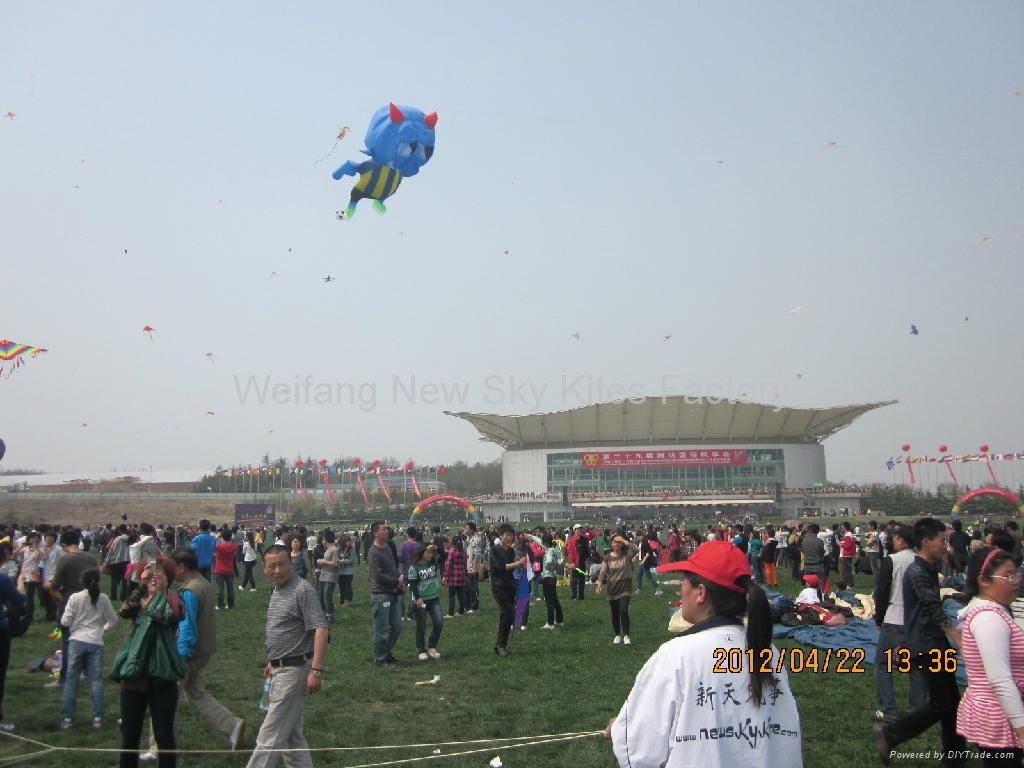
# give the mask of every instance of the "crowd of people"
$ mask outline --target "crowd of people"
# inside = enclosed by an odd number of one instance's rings
[[[695,497],[754,496],[774,497],[776,488],[772,487],[724,488],[695,488],[668,487],[656,489],[611,489],[594,491],[568,490],[567,495],[570,499],[589,500],[628,498],[648,498],[665,499]],[[502,493],[478,495],[471,498],[472,502],[499,501],[561,500],[564,496],[557,492],[504,492]],[[823,486],[801,488],[781,488],[783,495],[807,495],[867,493],[872,489],[861,485]]]
[[[530,604],[544,603],[542,630],[559,631],[572,620],[572,601],[585,600],[588,584],[608,604],[611,645],[631,645],[630,602],[648,584],[661,595],[658,573],[679,574],[681,617],[690,627],[651,657],[606,734],[621,765],[722,765],[734,759],[765,766],[801,765],[800,722],[785,673],[765,676],[752,669],[712,677],[713,649],[734,649],[778,661],[766,591],[778,586],[778,571],[787,568],[821,602],[852,592],[858,578],[871,584],[879,635],[875,673],[879,709],[873,711],[880,762],[887,765],[896,746],[940,722],[946,755],[960,754],[968,740],[985,750],[985,765],[1020,765],[1024,746],[1024,632],[1013,613],[1014,600],[1022,596],[1021,531],[1013,520],[1000,527],[949,525],[927,517],[911,525],[869,521],[862,531],[846,521],[828,527],[802,522],[795,526],[624,524],[611,529],[577,523],[566,529],[544,526],[518,531],[507,523],[482,527],[471,521],[459,529],[413,526],[397,531],[384,521],[351,531],[215,526],[203,519],[196,528],[126,524],[82,531],[69,527],[0,531],[0,594],[9,608],[0,614],[0,708],[11,639],[40,610],[63,626],[61,671],[46,687],[61,687],[60,728],[74,729],[80,677],[89,682],[92,728],[102,728],[106,718],[103,690],[104,636],[120,619],[133,623],[114,659],[110,676],[120,682],[122,767],[153,759],[164,767],[176,765],[174,721],[180,693],[233,750],[243,745],[245,723],[206,691],[205,672],[216,652],[216,611],[234,609],[237,593],[257,591],[256,563],[271,590],[266,619],[266,712],[248,765],[273,766],[287,748],[295,765],[311,765],[301,722],[307,695],[318,692],[325,672],[326,647],[335,612],[352,604],[354,567],[365,562],[373,626],[372,659],[380,668],[400,665],[396,652],[405,621],[415,621],[415,662],[438,662],[446,619],[482,610],[481,591],[488,582],[496,616],[495,655],[508,657],[511,637],[529,626]],[[795,748],[763,750],[748,743],[704,735],[730,726],[736,717],[776,723]],[[960,647],[969,685],[962,699],[950,667],[932,659]],[[939,580],[960,587],[964,605],[957,622],[942,610]],[[734,710],[700,706],[699,698],[728,692],[747,691]],[[894,692],[893,675],[910,672],[909,710],[901,716]],[[686,716],[663,716],[665,697],[687,706]],[[150,721],[148,750],[141,747],[147,713]],[[0,730],[15,730],[0,710]],[[558,588],[568,586],[569,605],[563,605]]]

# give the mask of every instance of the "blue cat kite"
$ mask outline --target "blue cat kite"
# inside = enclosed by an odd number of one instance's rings
[[[336,181],[348,175],[359,176],[352,190],[347,208],[337,214],[339,219],[353,218],[359,199],[370,198],[377,213],[384,214],[386,209],[383,201],[396,192],[403,178],[416,175],[432,156],[435,148],[435,127],[438,113],[425,114],[417,108],[390,103],[376,111],[371,120],[365,139],[366,149],[361,151],[371,158],[358,164],[348,160],[331,175]]]

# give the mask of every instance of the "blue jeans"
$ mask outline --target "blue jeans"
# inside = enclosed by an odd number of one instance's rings
[[[444,620],[439,597],[426,600],[423,608],[415,607],[416,633],[416,646],[420,653],[425,652],[426,648],[436,648],[443,629]],[[424,644],[426,621],[429,612],[432,628],[428,644]]]
[[[402,629],[402,605],[397,594],[379,594],[372,594],[370,599],[373,616],[373,652],[375,664],[382,664],[389,659]]]
[[[653,574],[653,568],[649,568],[640,564],[637,569],[637,592],[642,591],[645,576],[656,590],[659,586]]]
[[[68,672],[63,691],[61,714],[62,719],[71,719],[76,711],[78,687],[81,674],[84,667],[89,679],[93,717],[101,719],[104,715],[104,686],[102,674],[104,655],[104,646],[75,640],[70,640],[69,645],[70,658]]]
[[[894,720],[899,717],[899,709],[896,702],[893,678],[893,674],[887,671],[888,661],[884,652],[890,649],[894,650],[902,646],[904,642],[903,627],[891,624],[883,624],[880,630],[876,651],[875,664],[875,681],[879,707],[886,719]],[[925,681],[917,671],[910,671],[909,711],[924,709],[927,697],[927,689]]]
[[[764,577],[763,558],[760,556],[750,558],[752,569],[752,573],[755,580],[760,584],[764,584]]]
[[[333,595],[337,583],[334,579],[329,581],[319,581],[317,585],[317,591],[320,602],[325,614],[329,621],[333,621]]]

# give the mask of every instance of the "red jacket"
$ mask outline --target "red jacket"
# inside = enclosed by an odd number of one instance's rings
[[[215,561],[213,569],[213,573],[224,575],[234,575],[234,563],[238,550],[238,546],[232,541],[227,541],[222,539],[217,542],[215,552]]]
[[[575,532],[566,540],[566,553],[568,561],[577,567],[579,565],[576,545],[578,537]]]

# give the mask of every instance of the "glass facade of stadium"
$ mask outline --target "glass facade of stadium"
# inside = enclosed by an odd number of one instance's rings
[[[584,466],[583,452],[552,452],[547,455],[547,492],[559,492],[564,488],[570,488],[575,492],[629,491],[672,489],[694,490],[721,489],[774,488],[775,484],[785,484],[786,476],[783,449],[748,449],[748,463],[736,466],[725,465],[657,466],[593,468]]]

